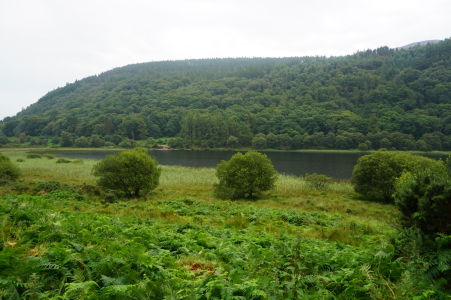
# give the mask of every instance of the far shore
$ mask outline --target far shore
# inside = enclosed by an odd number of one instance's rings
[[[339,149],[301,149],[293,150],[271,149],[237,148],[148,148],[148,150],[155,151],[177,151],[181,150],[188,151],[230,151],[243,152],[250,151],[273,152],[286,152],[327,153],[371,153],[380,150],[365,150],[351,149],[347,150]],[[75,147],[37,147],[12,147],[0,148],[0,151],[37,151],[41,152],[46,151],[122,151],[128,148],[112,147],[85,148]],[[393,152],[402,152],[416,154],[451,155],[451,151],[429,151],[407,150],[386,150]]]

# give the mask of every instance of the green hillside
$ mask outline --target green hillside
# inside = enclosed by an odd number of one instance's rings
[[[290,149],[350,149],[451,150],[451,39],[439,43],[402,50],[382,48],[360,52],[350,56],[326,58],[321,57],[207,59],[142,63],[119,68],[69,84],[50,92],[16,116],[4,119],[0,126],[4,136],[0,138],[0,144],[14,143],[75,145],[81,147],[119,144],[125,146],[141,141],[150,145],[158,138],[174,147],[244,147]]]

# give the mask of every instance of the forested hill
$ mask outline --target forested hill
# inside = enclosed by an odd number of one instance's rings
[[[320,57],[209,59],[142,63],[119,68],[69,84],[50,92],[15,117],[4,119],[0,126],[5,137],[0,139],[4,143],[19,142],[41,144],[51,143],[66,146],[97,146],[118,144],[125,146],[135,143],[151,145],[157,138],[177,147],[229,147],[252,146],[258,148],[300,149],[307,148],[346,149],[387,149],[451,150],[451,38],[438,43],[401,50],[390,49],[386,47],[360,52],[349,56],[328,58]]]

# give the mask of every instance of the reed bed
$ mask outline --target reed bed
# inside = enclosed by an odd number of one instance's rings
[[[40,158],[27,158],[28,153],[25,151],[5,151],[4,154],[8,156],[19,166],[26,178],[40,180],[44,178],[47,181],[58,181],[70,184],[95,184],[95,178],[92,174],[91,171],[96,162],[95,160],[89,160],[85,159],[81,160],[68,159],[69,163],[57,163],[58,158],[51,159],[42,154]],[[198,168],[179,166],[173,166],[161,165],[162,171],[160,179],[160,187],[171,186],[211,186],[217,182],[214,168]],[[277,180],[274,192],[288,196],[294,196],[306,192],[314,190],[302,177],[280,174]],[[342,193],[352,192],[352,187],[348,181],[340,181],[328,184],[324,190],[333,192]],[[23,161],[17,163],[18,159]]]

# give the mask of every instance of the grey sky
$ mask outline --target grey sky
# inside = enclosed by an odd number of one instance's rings
[[[351,54],[357,51],[382,46],[396,47],[417,41],[433,39],[443,39],[451,36],[451,0],[339,0],[275,0],[271,1],[263,0],[121,0],[0,0],[0,119],[15,114],[23,108],[35,102],[47,92],[70,82],[120,66],[139,62],[195,58],[226,57],[272,57],[318,55],[336,55]]]

